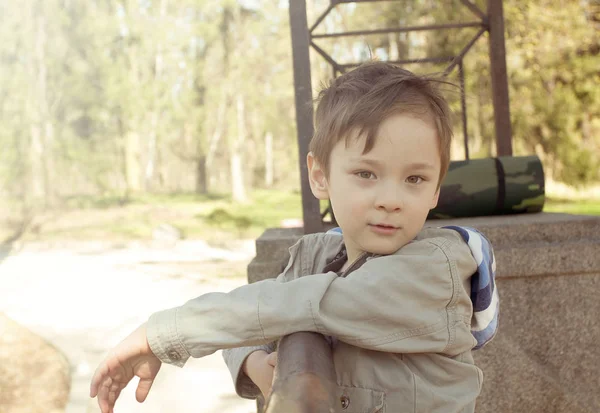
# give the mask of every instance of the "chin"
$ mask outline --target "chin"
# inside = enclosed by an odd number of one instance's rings
[[[380,255],[389,255],[393,254],[403,247],[407,243],[397,243],[399,244],[375,247],[371,249],[371,252]]]

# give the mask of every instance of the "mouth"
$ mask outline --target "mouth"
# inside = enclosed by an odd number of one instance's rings
[[[386,236],[391,236],[397,233],[400,228],[392,225],[386,224],[369,224],[369,226],[372,232],[379,235]]]
[[[395,229],[399,229],[399,227],[393,225],[385,224],[368,224],[371,226],[380,228],[385,229],[393,230]]]

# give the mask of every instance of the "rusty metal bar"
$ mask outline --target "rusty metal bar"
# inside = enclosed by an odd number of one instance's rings
[[[330,345],[321,334],[305,332],[299,332],[282,338],[278,346],[278,357],[272,393],[267,403],[265,413],[329,413],[335,411],[335,405],[340,402],[336,399],[336,374]]]
[[[312,33],[316,28],[325,18],[335,6],[337,4],[333,1],[332,1],[325,11],[320,15],[312,26],[309,30],[309,33]]]
[[[483,23],[487,25],[488,19],[485,13],[476,5],[470,1],[468,0],[461,0],[461,3],[471,10],[471,12],[472,12],[482,20]]]
[[[349,3],[361,3],[374,2],[393,1],[399,1],[397,0],[332,0],[334,1],[338,4]]]
[[[340,71],[340,66],[333,58],[317,45],[314,42],[310,41],[310,44],[316,52],[320,54],[327,62],[331,64],[334,69]]]
[[[485,31],[490,31],[489,44],[496,137],[497,156],[512,155],[512,148],[507,73],[505,54],[504,26],[502,0],[488,0],[486,16],[475,4],[468,0],[460,1],[482,20],[477,22],[448,24],[326,34],[311,34],[337,4],[374,2],[387,0],[332,0],[328,8],[317,20],[309,30],[306,13],[306,0],[289,0],[290,25],[292,37],[296,115],[298,138],[304,224],[305,233],[323,231],[323,219],[327,211],[321,216],[320,203],[311,194],[305,161],[309,141],[313,133],[313,115],[309,47],[311,46],[332,65],[334,76],[361,63],[340,64],[314,43],[312,39],[431,30],[476,27],[480,28],[477,34],[457,56],[392,61],[398,64],[450,62],[446,74],[458,66],[460,86],[465,156],[469,160],[467,113],[463,59],[468,51]],[[281,340],[278,350],[278,362],[272,396],[268,399],[266,413],[332,413],[339,402],[336,398],[335,374],[330,347],[320,335],[313,333],[296,333]]]
[[[459,81],[461,92],[461,107],[462,113],[463,133],[465,156],[466,161],[470,159],[468,140],[467,110],[466,101],[465,81],[463,60],[461,59],[458,65],[459,75]]]
[[[450,65],[445,69],[444,74],[449,74],[454,68],[458,62],[462,62],[463,59],[466,54],[481,36],[487,29],[482,27],[469,43],[465,46]]]
[[[468,22],[466,23],[453,23],[437,25],[411,26],[407,27],[388,29],[381,29],[369,30],[353,31],[324,34],[312,34],[312,38],[333,38],[350,36],[373,35],[378,34],[401,33],[415,31],[439,30],[460,28],[479,27],[483,26],[483,22]]]
[[[456,56],[448,56],[444,57],[439,57],[427,58],[415,59],[393,60],[387,61],[387,62],[400,65],[404,64],[427,63],[441,63],[450,62],[454,60]],[[352,68],[358,66],[363,63],[351,63],[339,65],[339,68],[344,69]]]
[[[320,206],[319,201],[313,195],[310,188],[306,160],[310,140],[314,134],[313,123],[312,88],[309,48],[309,38],[305,0],[289,0],[290,27],[291,31],[294,81],[297,134],[299,153],[299,160],[303,211],[304,233],[313,233],[322,231],[323,226],[320,216]]]
[[[495,124],[497,156],[512,156],[512,135],[510,117],[507,69],[505,55],[505,45],[504,28],[503,7],[502,0],[488,0],[489,34],[489,46],[490,66]]]

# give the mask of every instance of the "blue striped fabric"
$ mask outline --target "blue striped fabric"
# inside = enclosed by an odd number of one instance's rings
[[[495,287],[495,278],[496,264],[495,259],[491,245],[485,236],[475,229],[469,227],[447,226],[442,228],[444,228],[456,231],[460,234],[469,247],[473,256],[477,262],[478,268],[471,278],[471,298],[473,305],[473,315],[471,321],[471,331],[478,344],[472,349],[476,350],[482,347],[494,337],[497,330],[499,306],[499,299],[497,291]],[[342,235],[341,228],[333,228],[326,233]]]
[[[462,237],[468,245],[478,265],[477,272],[471,277],[471,298],[473,305],[473,314],[471,322],[471,331],[477,342],[475,350],[481,348],[495,336],[497,330],[499,306],[499,299],[495,283],[496,262],[491,245],[485,236],[474,228],[454,226],[446,226],[445,228],[457,231]]]

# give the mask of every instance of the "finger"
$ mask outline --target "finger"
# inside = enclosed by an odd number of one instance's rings
[[[120,394],[123,387],[119,386],[114,392],[109,393],[109,402],[108,409],[109,407],[108,413],[114,413],[114,408],[116,401],[119,397]]]
[[[136,400],[141,403],[144,402],[152,386],[154,380],[152,379],[140,379],[136,391]]]
[[[109,398],[109,390],[112,383],[112,379],[108,376],[105,381],[100,385],[97,396],[97,401],[99,406],[102,413],[109,413],[110,409]]]
[[[123,384],[117,381],[111,377],[107,377],[100,387],[98,395],[98,403],[101,409],[102,413],[114,413],[114,406],[123,388]]]
[[[275,367],[276,367],[277,363],[277,352],[272,352],[274,353],[270,353],[267,358],[267,362],[270,366]]]
[[[98,367],[95,372],[92,379],[90,386],[90,397],[95,397],[98,393],[100,384],[104,381],[108,372],[108,367],[106,363],[102,362]]]
[[[118,399],[123,388],[124,387],[120,387],[118,391],[116,392],[116,396],[115,400],[117,400]],[[113,408],[114,410],[114,405]]]
[[[122,388],[120,384],[115,382],[114,381],[108,392],[108,402],[111,409],[113,408],[119,395]]]

